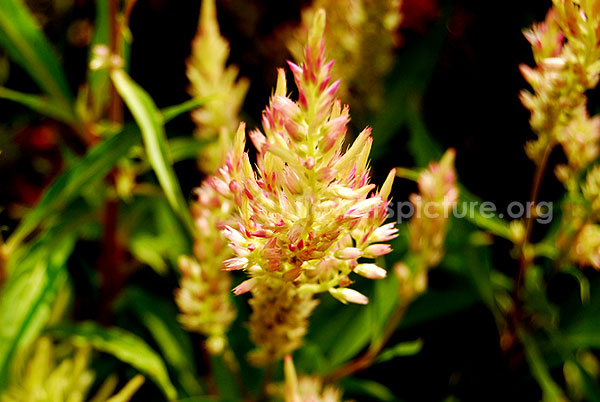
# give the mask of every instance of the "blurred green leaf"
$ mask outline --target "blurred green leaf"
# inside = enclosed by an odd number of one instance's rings
[[[408,342],[403,342],[382,351],[375,361],[378,363],[384,362],[393,359],[397,357],[410,356],[418,354],[421,350],[424,342],[420,339],[417,340]]]
[[[589,373],[585,369],[578,360],[574,358],[571,360],[575,365],[578,369],[582,380],[583,386],[583,390],[589,401],[596,402],[600,402],[600,387],[598,383],[595,378],[591,377]]]
[[[561,389],[553,380],[549,369],[544,359],[534,338],[522,328],[518,328],[518,335],[524,347],[526,357],[530,367],[531,373],[542,389],[544,396],[544,400],[553,401],[566,400]]]
[[[589,281],[586,277],[581,270],[574,266],[569,266],[564,271],[572,276],[576,279],[579,284],[580,290],[580,298],[582,303],[587,304],[590,302],[590,285]]]
[[[187,112],[197,108],[205,104],[208,99],[194,98],[180,104],[164,108],[161,111],[163,118],[164,123],[168,122],[180,115]]]
[[[427,322],[451,315],[469,308],[479,301],[479,295],[475,293],[470,286],[461,283],[454,285],[450,288],[444,291],[432,289],[427,289],[429,290],[411,304],[401,322],[399,328],[409,328]]]
[[[374,286],[374,294],[367,306],[370,314],[371,324],[371,341],[379,338],[399,300],[398,286],[399,286],[396,276],[392,273],[385,278],[375,281]]]
[[[201,149],[211,142],[210,141],[189,137],[177,137],[168,140],[170,152],[173,163],[179,162],[185,160],[189,160],[197,158]],[[137,169],[138,173],[143,173],[152,168],[146,161],[142,161]]]
[[[94,322],[84,322],[79,324],[58,326],[49,330],[50,334],[57,337],[70,339],[76,345],[80,344],[89,345],[99,350],[110,354],[122,361],[132,366],[153,380],[170,400],[177,399],[177,392],[170,379],[164,362],[158,354],[140,338],[131,333],[119,328],[105,328]]]
[[[34,341],[50,317],[51,313],[51,305],[59,291],[67,281],[68,274],[66,268],[66,262],[74,246],[75,240],[75,232],[66,231],[62,233],[51,232],[49,238],[34,245],[23,259],[19,261],[19,270],[11,275],[1,294],[0,303],[0,390],[6,388],[9,382],[12,360],[17,352],[27,347]]]
[[[366,346],[371,338],[371,331],[368,330],[370,322],[370,313],[367,307],[363,306],[345,306],[343,314],[337,314],[326,324],[321,325],[330,338],[332,328],[339,328],[340,330],[333,339],[334,343],[326,355],[330,368],[334,368],[352,358]]]
[[[389,402],[397,401],[397,399],[389,389],[383,385],[374,381],[354,378],[347,378],[342,381],[341,386],[346,393],[353,395],[358,395],[373,398],[380,401]]]
[[[73,110],[73,103],[70,91],[64,72],[54,51],[32,15],[23,1],[19,0],[2,0],[0,18],[0,44],[7,52],[12,59],[28,72],[35,82],[61,107],[65,108],[65,114],[72,114],[72,121],[76,120]]]
[[[189,334],[183,330],[177,319],[178,313],[172,302],[168,303],[140,288],[130,288],[117,304],[132,311],[148,330],[156,342],[168,364],[175,369],[180,383],[189,395],[197,395],[202,393],[202,388],[196,379],[197,371],[194,360],[194,353]]]
[[[73,122],[73,115],[61,105],[56,103],[54,100],[45,96],[22,93],[4,87],[0,87],[0,98],[9,100],[23,105],[41,114],[69,124]]]
[[[196,228],[172,167],[172,161],[165,132],[162,117],[149,95],[140,87],[122,70],[115,70],[111,72],[111,77],[117,90],[129,108],[141,131],[149,161],[155,172],[169,202],[174,210],[187,226],[191,233],[195,233]]]
[[[241,401],[242,399],[240,394],[240,390],[236,386],[236,381],[232,373],[229,369],[222,355],[220,355],[211,357],[211,367],[214,378],[221,400],[226,401]]]
[[[94,147],[72,168],[58,176],[45,192],[37,205],[23,220],[7,241],[6,248],[8,254],[14,251],[28,235],[53,214],[65,206],[87,188],[105,177],[119,159],[127,154],[130,148],[139,141],[137,127],[129,126],[119,133],[102,142]]]
[[[472,209],[474,214],[468,213],[466,214],[465,218],[472,223],[482,229],[486,230],[495,235],[506,239],[511,240],[512,236],[508,222],[498,217],[496,214],[484,216],[481,212],[479,208],[483,202],[483,200],[474,195],[470,192],[462,185],[459,184],[460,193],[459,202],[463,203],[476,205],[477,207]]]

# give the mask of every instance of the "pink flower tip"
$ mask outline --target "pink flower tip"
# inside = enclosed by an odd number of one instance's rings
[[[233,293],[237,296],[246,293],[250,291],[255,287],[256,283],[256,278],[252,278],[243,282],[239,285],[233,289]]]

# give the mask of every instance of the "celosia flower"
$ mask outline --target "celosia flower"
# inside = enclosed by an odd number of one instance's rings
[[[431,163],[427,169],[420,173],[417,181],[419,194],[411,194],[410,199],[414,206],[414,213],[409,225],[411,259],[409,263],[401,262],[394,267],[394,271],[400,282],[400,292],[406,303],[425,290],[427,285],[427,270],[439,264],[444,254],[444,244],[448,228],[449,217],[458,200],[459,192],[456,182],[456,174],[454,168],[455,153],[453,149],[449,149],[439,162]]]
[[[331,81],[330,73],[333,62],[326,61],[323,39],[325,14],[322,10],[316,15],[305,52],[305,60],[301,66],[289,62],[299,93],[298,102],[289,98],[284,70],[279,70],[276,90],[263,114],[263,133],[257,130],[249,134],[257,150],[257,173],[252,168],[247,153],[243,152],[245,144],[245,127],[241,125],[235,141],[235,149],[228,157],[226,164],[220,169],[214,184],[221,191],[235,201],[237,208],[237,225],[227,225],[223,231],[236,255],[225,263],[229,270],[245,269],[252,278],[237,288],[237,292],[253,291],[251,330],[260,331],[260,321],[268,309],[270,314],[281,314],[280,320],[291,333],[304,333],[308,315],[314,306],[312,294],[328,291],[343,302],[367,303],[366,297],[346,287],[352,283],[349,275],[353,272],[369,277],[384,277],[384,270],[374,266],[358,268],[358,258],[384,255],[392,249],[374,244],[393,239],[397,235],[393,225],[382,226],[387,214],[388,200],[394,175],[391,171],[380,191],[373,193],[375,186],[369,183],[368,158],[371,145],[370,129],[365,129],[346,152],[342,150],[349,118],[348,109],[335,99],[339,81]],[[260,345],[263,350],[292,350],[300,344],[291,340],[289,345],[278,344],[274,347]],[[292,312],[286,307],[291,299],[298,303]],[[268,300],[279,300],[281,293],[285,302],[267,303]],[[299,327],[291,329],[290,322],[296,323]]]
[[[589,204],[591,212],[595,219],[600,220],[600,165],[596,165],[588,172],[585,183],[582,189],[584,197]]]
[[[220,353],[225,345],[225,334],[236,314],[229,296],[232,281],[229,274],[223,270],[224,266],[223,262],[233,255],[226,239],[218,229],[230,221],[233,208],[233,203],[217,193],[210,180],[206,180],[196,191],[197,200],[192,206],[192,211],[198,231],[194,246],[195,259],[187,257],[180,257],[179,266],[182,276],[180,288],[176,293],[176,301],[182,313],[179,319],[185,329],[203,334],[208,337],[207,347],[210,352],[216,354]]]
[[[386,246],[371,247],[376,242],[387,241],[395,237],[396,231],[389,226],[384,227],[387,232],[379,230],[387,215],[388,198],[394,176],[392,171],[379,192],[371,193],[375,186],[369,183],[368,158],[371,145],[370,129],[365,129],[346,152],[342,151],[349,114],[335,98],[339,82],[332,82],[329,73],[333,63],[325,61],[322,37],[325,14],[321,11],[316,17],[306,50],[306,59],[302,66],[289,62],[299,91],[299,99],[296,103],[286,96],[287,90],[285,75],[280,69],[276,90],[263,115],[264,136],[258,129],[250,134],[258,153],[258,174],[252,170],[247,154],[238,153],[244,148],[243,127],[237,137],[236,152],[230,156],[226,165],[220,172],[223,182],[236,200],[239,213],[237,227],[227,226],[223,232],[238,256],[228,262],[231,269],[245,269],[254,277],[276,277],[299,283],[302,291],[313,293],[333,290],[348,281],[347,276],[358,266],[357,259],[366,255],[382,255],[392,250]]]
[[[303,60],[305,39],[317,10],[324,9],[327,14],[327,27],[325,31],[325,42],[334,44],[327,55],[337,61],[332,70],[333,74],[343,80],[338,94],[340,98],[351,102],[353,108],[365,107],[370,110],[375,110],[382,105],[382,79],[392,65],[396,34],[401,20],[401,0],[379,0],[375,1],[357,0],[318,0],[302,11],[302,22],[287,45],[296,61]]]
[[[581,176],[598,157],[600,150],[598,143],[600,139],[600,116],[590,117],[587,108],[586,91],[597,86],[600,75],[600,43],[597,38],[600,27],[600,1],[556,0],[545,21],[526,31],[525,35],[531,44],[536,62],[536,68],[521,67],[524,76],[535,92],[522,91],[521,101],[531,112],[530,124],[538,137],[536,141],[528,143],[526,149],[528,154],[542,169],[551,151],[556,144],[561,144],[567,159],[567,164],[557,166],[555,170],[557,176],[565,185],[570,195],[563,208],[562,225],[556,240],[561,262],[573,261],[583,265],[595,264],[595,238],[588,239],[586,235],[598,235],[593,221],[598,217],[594,203],[594,174],[588,175],[588,181],[583,188],[584,196],[590,204],[589,208],[577,200],[581,199]]]
[[[215,8],[215,0],[203,0],[198,32],[192,43],[192,53],[190,58],[187,62],[187,75],[191,84],[189,89],[190,95],[196,98],[205,99],[206,103],[192,113],[192,117],[197,126],[196,134],[200,138],[218,140],[202,148],[199,158],[200,167],[208,174],[213,174],[222,163],[227,153],[231,149],[233,136],[239,121],[238,115],[249,85],[248,81],[243,78],[237,80],[238,70],[235,66],[226,67],[226,63],[229,55],[229,46],[227,40],[220,35]]]
[[[137,390],[145,382],[142,375],[135,376],[117,395],[112,395],[118,383],[116,376],[109,377],[100,388],[94,398],[88,399],[87,396],[93,384],[95,375],[89,367],[91,352],[91,348],[79,348],[73,356],[69,355],[59,360],[56,348],[50,339],[42,336],[37,342],[33,351],[22,368],[17,369],[8,389],[0,398],[0,402],[81,402],[85,400],[92,400],[97,402],[114,401],[129,401]]]
[[[531,44],[537,66],[533,69],[523,65],[521,71],[535,93],[524,91],[520,94],[522,102],[531,112],[530,124],[538,137],[536,141],[529,142],[526,147],[527,155],[539,165],[555,144],[560,143],[563,147],[568,159],[568,166],[561,166],[557,171],[559,178],[566,183],[598,156],[599,123],[596,118],[590,119],[586,109],[587,99],[584,92],[597,85],[600,72],[600,44],[595,37],[600,27],[600,2],[596,0],[582,2],[570,0],[557,0],[543,23],[535,25],[529,30],[525,31],[525,35]]]
[[[571,250],[571,259],[582,266],[592,266],[600,271],[600,226],[598,225],[588,223],[584,225],[575,240],[574,245]]]
[[[447,225],[450,212],[457,203],[459,193],[456,183],[456,175],[454,169],[455,152],[451,148],[445,154],[439,162],[430,164],[429,168],[421,173],[418,179],[419,194],[412,194],[410,198],[415,208],[415,212],[409,224],[410,242],[410,247],[413,254],[418,256],[421,263],[429,267],[439,264],[443,255],[443,248],[447,230]]]

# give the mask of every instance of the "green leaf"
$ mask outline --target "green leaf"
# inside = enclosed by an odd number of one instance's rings
[[[531,373],[540,386],[543,392],[545,400],[553,401],[566,400],[561,389],[554,381],[550,373],[550,371],[544,359],[534,338],[521,328],[518,328],[518,334],[524,347],[526,357],[530,367]]]
[[[511,240],[512,236],[508,222],[500,218],[495,214],[492,216],[482,216],[479,206],[484,202],[482,200],[471,193],[463,186],[459,184],[460,194],[460,203],[465,203],[468,205],[472,203],[478,207],[473,208],[473,214],[467,213],[465,217],[468,221],[482,229],[486,230],[495,235],[506,239]]]
[[[122,70],[115,70],[111,72],[111,77],[117,90],[129,108],[141,131],[149,161],[153,168],[171,206],[187,226],[191,233],[195,233],[196,228],[172,167],[172,159],[170,154],[162,117],[149,95],[140,87]]]
[[[4,87],[0,87],[0,98],[9,100],[23,105],[41,114],[69,124],[73,123],[73,115],[67,110],[49,98],[44,96],[23,93],[16,91],[14,91]]]
[[[420,339],[408,342],[403,342],[396,345],[381,352],[381,354],[377,357],[376,362],[379,363],[387,361],[396,358],[396,357],[411,356],[418,354],[421,350],[424,342]]]
[[[168,140],[168,146],[171,152],[171,156],[173,163],[179,162],[185,160],[196,159],[198,156],[201,149],[211,142],[210,141],[189,137],[177,137]],[[138,173],[141,174],[152,168],[144,160],[137,169]]]
[[[38,242],[31,248],[25,258],[19,261],[19,270],[12,273],[1,295],[0,302],[0,390],[6,388],[10,379],[11,363],[17,352],[27,347],[34,341],[50,317],[51,313],[51,305],[59,291],[67,281],[66,262],[74,246],[75,240],[75,234],[66,230],[64,234],[60,232],[52,232],[45,241]]]
[[[132,311],[135,315],[145,326],[156,342],[167,362],[177,373],[180,382],[186,392],[190,395],[197,395],[202,393],[202,388],[196,379],[197,371],[194,360],[194,352],[189,334],[183,330],[177,319],[178,312],[175,307],[164,300],[159,299],[140,288],[131,288],[117,303],[123,307]]]
[[[207,102],[207,98],[194,98],[180,104],[168,107],[161,110],[162,115],[164,123],[166,123],[172,120],[178,116],[182,114],[197,108],[203,105]]]
[[[486,230],[495,235],[510,240],[512,239],[510,228],[508,222],[500,218],[495,214],[484,216],[481,212],[480,207],[484,201],[471,193],[468,189],[459,183],[459,207],[458,212],[465,215],[465,219],[481,229]],[[419,175],[419,171],[401,167],[396,169],[396,176],[406,179],[414,181],[418,180]],[[423,157],[426,161],[436,160]],[[429,136],[425,131],[422,136]],[[476,206],[472,209],[470,205]]]
[[[130,148],[138,142],[138,133],[136,127],[128,127],[121,132],[100,143],[93,148],[72,168],[58,176],[43,195],[40,201],[36,206],[23,220],[8,240],[6,244],[6,250],[8,254],[14,251],[25,238],[42,223],[79,195],[86,189],[104,178],[121,157],[126,155]]]
[[[50,334],[59,338],[65,338],[70,340],[75,344],[90,345],[99,350],[110,354],[122,361],[134,367],[154,381],[169,400],[176,400],[177,392],[170,379],[164,362],[158,354],[140,338],[131,333],[119,328],[105,328],[93,322],[84,322],[76,325],[66,325],[53,328],[49,330]]]
[[[327,332],[331,337],[331,328],[344,328],[335,337],[333,346],[327,355],[327,360],[331,368],[335,367],[341,364],[355,356],[359,352],[369,343],[371,333],[368,329],[370,322],[370,313],[367,307],[363,306],[345,306],[344,310],[349,312],[338,316],[344,320],[344,325],[336,324],[334,320],[326,324]]]
[[[347,378],[342,381],[341,386],[347,394],[358,395],[369,397],[380,401],[391,402],[398,400],[389,389],[383,385],[374,381],[354,378]]]
[[[376,280],[374,283],[374,294],[367,306],[370,314],[371,324],[371,342],[378,338],[379,338],[398,302],[398,287],[399,285],[395,275],[390,275],[383,279]]]
[[[0,18],[0,45],[6,50],[10,57],[29,73],[33,80],[61,107],[65,107],[66,113],[74,115],[72,120],[76,120],[73,110],[73,101],[64,72],[54,51],[32,15],[22,0],[2,0]]]

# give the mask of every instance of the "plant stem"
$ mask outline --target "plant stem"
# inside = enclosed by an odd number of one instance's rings
[[[239,363],[233,351],[228,344],[223,351],[223,358],[225,363],[229,369],[233,376],[235,381],[236,385],[242,394],[244,401],[248,401],[252,399],[251,398],[248,390],[243,380],[241,372]]]
[[[532,262],[531,258],[528,254],[527,248],[529,247],[534,223],[534,217],[531,211],[527,211],[526,220],[526,224],[525,234],[520,247],[520,258],[519,269],[513,294],[514,306],[514,315],[515,321],[519,321],[521,316],[521,289],[523,282],[526,269],[530,266]],[[545,149],[540,161],[536,168],[530,195],[530,206],[533,207],[537,201],[542,182],[553,147],[550,143]]]
[[[327,381],[336,382],[359,371],[369,368],[373,363],[381,351],[385,346],[400,323],[410,303],[409,300],[401,302],[397,307],[388,322],[380,337],[373,341],[365,353],[354,360],[340,367],[326,377]]]
[[[268,386],[272,379],[275,371],[275,366],[273,362],[269,362],[265,368],[261,386],[261,393],[257,400],[258,402],[264,401],[268,401]]]

